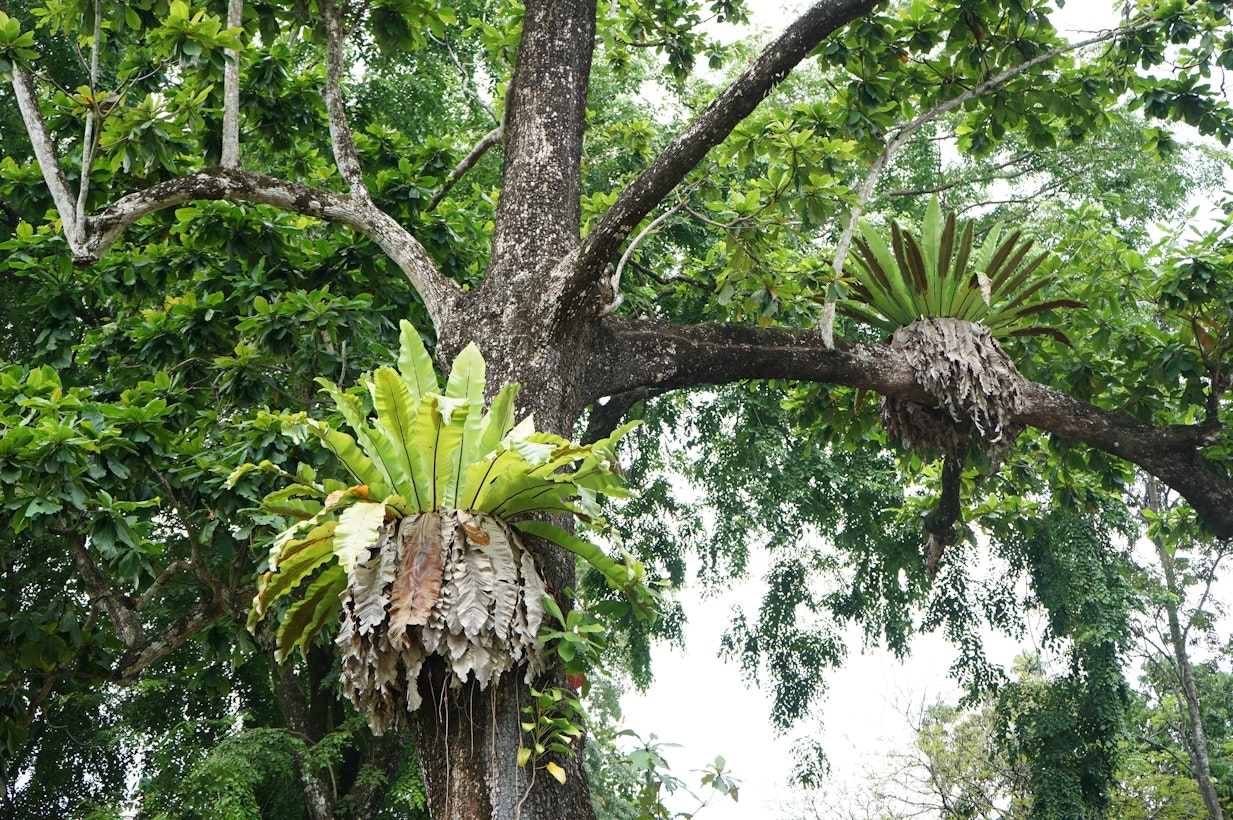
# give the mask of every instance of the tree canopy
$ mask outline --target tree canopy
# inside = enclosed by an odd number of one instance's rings
[[[278,624],[247,623],[276,539],[296,512],[268,500],[288,479],[340,481],[352,500],[368,498],[326,449],[285,434],[295,417],[317,430],[361,429],[379,396],[373,381],[399,362],[399,321],[422,333],[443,375],[475,344],[487,365],[486,396],[443,395],[475,409],[518,382],[514,412],[557,438],[602,442],[635,418],[616,466],[639,497],[609,503],[601,567],[642,567],[669,592],[699,565],[698,582],[719,585],[744,572],[754,549],[771,556],[764,601],[732,624],[725,651],[776,696],[772,721],[789,727],[817,702],[825,668],[844,662],[843,623],[902,653],[918,630],[941,630],[961,648],[955,672],[973,692],[1017,686],[983,656],[984,630],[1017,631],[1024,607],[1042,610],[1069,671],[1021,700],[1014,751],[1029,760],[1035,816],[1088,816],[1107,807],[1130,701],[1122,670],[1133,598],[1117,536],[1136,533],[1127,494],[1147,475],[1181,497],[1175,516],[1201,544],[1233,536],[1233,485],[1224,438],[1233,318],[1229,220],[1163,238],[1154,223],[1181,225],[1189,198],[1220,183],[1225,157],[1178,134],[1179,123],[1227,145],[1233,122],[1218,79],[1233,63],[1229,6],[1215,0],[1135,0],[1114,28],[1068,42],[1038,0],[819,0],[779,35],[722,45],[714,27],[750,20],[745,3],[466,0],[451,7],[413,0],[131,0],[8,0],[0,5],[0,487],[6,526],[0,529],[0,744],[6,812],[27,816],[340,816],[593,817],[592,789],[637,813],[629,776],[570,750],[575,688],[602,666],[644,683],[649,642],[678,636],[682,613],[668,599],[657,619],[638,618],[604,572],[576,567],[566,520],[527,522],[531,554],[560,618],[539,636],[557,649],[545,673],[462,680],[436,655],[408,685],[428,705],[379,737],[341,696],[335,625],[298,637],[299,657],[273,657]],[[972,324],[1002,299],[1009,337]],[[886,298],[919,295],[901,317]],[[701,490],[693,500],[674,481],[683,474]]]

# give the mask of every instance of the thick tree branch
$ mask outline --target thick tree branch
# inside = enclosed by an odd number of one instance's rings
[[[124,654],[116,665],[116,671],[122,681],[133,681],[146,667],[174,651],[223,614],[220,604],[212,598],[202,598],[182,613],[176,620],[153,636],[132,647]]]
[[[164,182],[119,199],[99,214],[89,218],[87,235],[74,249],[76,264],[90,265],[116,242],[125,229],[142,217],[193,200],[220,200],[265,204],[350,227],[378,244],[398,265],[422,297],[434,323],[440,328],[462,294],[458,286],[440,273],[422,245],[404,228],[365,198],[360,200],[252,172],[215,168]]]
[[[74,195],[63,170],[56,143],[49,130],[39,107],[35,90],[29,74],[22,66],[14,64],[12,71],[12,84],[21,114],[27,129],[36,158],[39,163],[42,174],[64,226],[65,236],[72,248],[81,243],[81,224],[77,221]]]
[[[608,317],[602,323],[584,394],[589,401],[642,388],[673,389],[754,379],[794,379],[864,388],[888,396],[935,405],[935,401],[919,386],[913,370],[901,355],[886,345],[861,343],[839,338],[830,349],[817,330],[766,328],[717,323],[683,326]],[[1050,386],[1024,380],[1020,387],[1025,407],[1013,420],[1063,438],[1082,442],[1138,465],[1180,493],[1218,537],[1233,538],[1233,483],[1214,474],[1200,450],[1221,440],[1221,429],[1213,423],[1156,427],[1073,398]]]
[[[763,51],[747,70],[715,98],[621,194],[584,242],[576,258],[563,264],[556,274],[566,279],[558,291],[565,293],[567,314],[583,298],[635,228],[705,156],[709,150],[723,141],[817,44],[840,27],[872,10],[880,0],[823,0],[814,5]]]
[[[224,105],[222,131],[221,165],[226,168],[237,170],[241,169],[239,128],[240,68],[240,52],[236,50],[227,50],[226,55],[227,61],[224,74]],[[239,29],[243,23],[243,0],[228,0],[227,25],[229,29]]]

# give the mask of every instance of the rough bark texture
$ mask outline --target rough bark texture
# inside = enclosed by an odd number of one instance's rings
[[[529,702],[526,690],[513,675],[507,675],[498,685],[483,691],[470,684],[457,691],[449,689],[443,663],[437,657],[430,661],[420,679],[420,693],[425,703],[412,717],[412,737],[417,748],[434,820],[476,820],[480,818],[518,818],[522,820],[583,820],[594,816],[589,797],[589,789],[580,756],[569,758],[552,757],[566,771],[567,780],[563,786],[542,772],[534,774],[517,766],[517,752],[521,742],[519,722],[525,718],[520,709]]]

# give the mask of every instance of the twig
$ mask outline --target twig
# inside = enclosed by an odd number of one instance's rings
[[[708,292],[712,291],[712,286],[699,279],[677,272],[665,276],[658,273],[647,266],[635,261],[631,260],[628,266],[634,271],[646,277],[663,286],[668,286],[680,282]]]
[[[431,40],[441,46],[451,58],[463,79],[463,88],[489,115],[499,126],[502,119],[488,102],[481,96],[476,88],[471,88],[474,81],[472,73],[452,48],[447,38],[439,38],[429,32],[428,36]]]
[[[440,189],[435,194],[425,209],[426,213],[434,210],[463,175],[478,163],[481,158],[494,146],[502,142],[504,138],[504,126],[499,124],[480,139],[465,158],[452,170]]]
[[[677,204],[666,210],[631,241],[622,255],[610,279],[610,285],[612,296],[609,302],[600,308],[599,315],[604,316],[614,313],[623,301],[620,289],[621,278],[625,267],[640,242],[652,233],[660,224],[685,207],[685,201],[682,197]]]

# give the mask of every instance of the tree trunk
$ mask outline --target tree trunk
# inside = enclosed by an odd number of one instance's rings
[[[1195,779],[1207,810],[1210,820],[1223,820],[1223,812],[1211,773],[1209,750],[1192,669],[1186,645],[1186,635],[1180,624],[1179,607],[1184,593],[1177,581],[1173,558],[1160,535],[1151,539],[1157,551],[1165,581],[1167,595],[1164,603],[1169,629],[1169,640],[1178,672],[1180,687],[1185,701],[1187,733],[1186,745]],[[1148,479],[1148,508],[1157,514],[1161,513],[1161,503],[1158,485],[1154,479]]]
[[[517,764],[518,748],[524,744],[519,724],[528,717],[520,710],[532,701],[519,671],[505,675],[498,684],[482,692],[473,682],[450,690],[441,658],[432,658],[420,676],[420,691],[424,704],[411,716],[412,736],[417,747],[432,820],[583,820],[594,817],[580,751],[569,758],[555,755],[537,762],[542,767],[550,758],[567,772],[564,785],[531,765],[521,769]]]

